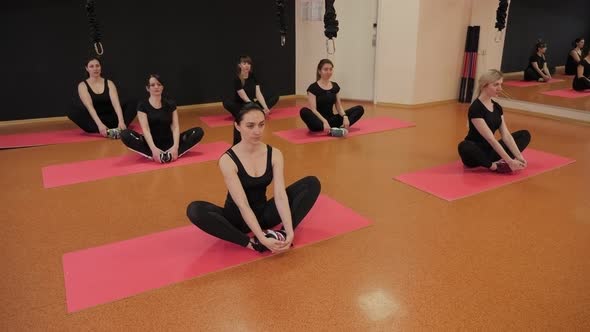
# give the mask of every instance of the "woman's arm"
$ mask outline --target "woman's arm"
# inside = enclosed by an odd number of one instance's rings
[[[346,116],[346,115],[343,108],[341,104],[341,99],[339,93],[337,93],[336,96],[336,109],[339,115],[344,116],[342,117]]]
[[[506,145],[512,153],[512,154],[517,160],[524,161],[524,159],[521,153],[521,152],[516,144],[512,135],[508,129],[505,120],[504,122],[504,118],[502,115],[502,123],[500,127],[500,132],[502,139],[505,143]]]
[[[547,76],[545,74],[539,66],[537,62],[536,61],[531,63],[532,67],[543,77]]]
[[[261,105],[262,105],[263,109],[267,115],[269,112],[269,110],[259,85],[256,85],[256,86],[255,90],[256,98]]]
[[[273,148],[272,162],[273,168],[274,194],[275,203],[282,223],[287,235],[287,241],[289,244],[292,242],[294,234],[290,208],[284,182],[284,160],[281,151]]]
[[[98,116],[92,102],[92,99],[84,82],[80,82],[78,86],[78,93],[81,101],[96,124],[102,136],[106,136],[106,132],[107,128],[106,127]]]
[[[477,130],[492,147],[500,157],[506,161],[508,161],[512,159],[507,153],[499,142],[495,139],[494,135],[488,126],[483,118],[472,118],[471,121]]]
[[[108,80],[107,83],[109,87],[109,94],[111,102],[113,106],[118,119],[118,127],[121,129],[126,129],[126,124],[125,126],[124,119],[122,109],[120,103],[120,102],[115,84],[112,81]]]
[[[237,90],[237,93],[242,100],[247,103],[251,102],[250,98],[247,95],[244,89],[239,89],[241,90]]]
[[[579,55],[574,49],[570,51],[570,54],[574,60],[575,60],[578,64],[581,60]]]
[[[159,155],[161,151],[155,144],[152,136],[150,131],[148,119],[146,113],[138,111],[137,113],[137,117],[143,133],[144,138],[149,147],[152,152],[152,156],[154,160],[160,162],[160,158]]]
[[[178,158],[179,140],[179,133],[180,135],[179,126],[178,113],[176,109],[175,109],[172,114],[172,118],[171,129],[173,136],[173,145],[171,149],[172,151],[172,159],[175,160]]]

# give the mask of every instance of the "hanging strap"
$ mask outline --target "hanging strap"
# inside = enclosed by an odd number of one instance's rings
[[[325,0],[325,4],[324,25],[325,29],[324,33],[327,38],[326,43],[326,49],[328,54],[334,54],[336,49],[335,48],[335,41],[332,39],[337,37],[337,33],[339,30],[337,17],[336,12],[334,5],[335,0]],[[330,49],[330,43],[333,46]]]
[[[277,15],[279,23],[280,40],[281,46],[285,46],[286,42],[287,29],[285,19],[285,0],[276,0],[277,11]]]
[[[506,24],[507,13],[508,7],[509,5],[508,0],[499,0],[499,5],[496,14],[496,19],[495,28],[501,31],[505,28]]]
[[[99,27],[98,21],[96,17],[95,8],[95,0],[87,0],[86,5],[86,10],[89,24],[91,45],[92,44],[97,55],[101,55],[105,52],[101,41],[102,36]]]

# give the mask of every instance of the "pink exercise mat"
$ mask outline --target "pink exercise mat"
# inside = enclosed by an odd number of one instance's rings
[[[63,263],[68,313],[121,299],[179,282],[270,256],[270,253],[261,254],[215,238],[203,232],[194,226],[186,226],[110,244],[64,254]],[[362,228],[371,225],[369,221],[349,208],[324,195],[320,195],[314,207],[295,231],[294,249]],[[281,259],[289,259],[287,255]]]
[[[79,129],[72,129],[70,130],[66,130],[42,132],[18,134],[0,135],[0,149],[13,148],[19,148],[37,146],[58,144],[102,140],[107,139],[96,133],[86,133]],[[141,133],[142,132],[140,127],[131,125],[130,128]]]
[[[104,138],[98,134],[88,134],[79,129],[72,130],[67,130],[19,134],[0,135],[0,148],[17,148],[47,145],[69,143],[91,141],[99,140]]]
[[[122,156],[47,166],[42,168],[43,183],[45,188],[50,188],[92,181],[119,176],[133,174],[196,163],[207,161],[216,160],[228,149],[230,148],[230,144],[223,142],[214,142],[216,143],[199,144],[190,151],[172,163],[160,164],[132,152]]]
[[[564,89],[541,92],[545,95],[561,97],[571,99],[571,98],[575,98],[590,97],[590,89],[588,90],[580,91],[576,91],[571,88],[566,88],[568,89]]]
[[[234,121],[233,116],[226,114],[222,114],[220,115],[205,116],[199,117],[203,122],[210,127],[231,126]],[[282,108],[272,109],[270,114],[267,119],[270,120],[275,120],[279,119],[290,118],[299,116],[299,112],[301,107],[290,107],[286,108]]]
[[[551,83],[561,82],[565,80],[561,79],[557,79],[553,78],[548,82],[528,81],[520,80],[522,81],[504,81],[503,84],[508,86],[519,87],[525,87],[536,86]]]
[[[527,149],[522,153],[528,164],[526,169],[509,174],[499,174],[482,168],[470,169],[465,169],[461,161],[459,161],[415,172],[400,175],[393,178],[404,183],[448,201],[451,201],[470,196],[486,191],[529,178],[536,175],[556,169],[575,162],[575,160],[532,149]]]
[[[311,132],[306,128],[300,128],[274,132],[274,134],[292,143],[297,144],[325,141],[329,140],[346,139],[350,137],[373,133],[391,130],[412,127],[416,125],[413,123],[404,121],[388,117],[375,117],[377,118],[361,119],[350,128],[347,137],[335,137],[329,136],[325,133],[321,132],[317,133]]]

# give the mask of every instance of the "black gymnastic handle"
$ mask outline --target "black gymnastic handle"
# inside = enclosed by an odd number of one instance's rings
[[[92,44],[97,55],[101,55],[104,53],[104,49],[102,43],[101,44],[102,37],[95,11],[95,0],[87,0],[85,8],[86,8],[90,33],[91,46]]]
[[[286,42],[287,28],[285,18],[285,1],[287,0],[276,0],[277,12],[277,16],[279,24],[279,30],[280,36],[281,46],[285,46]]]
[[[339,30],[339,26],[338,28],[339,23],[336,19],[337,15],[335,10],[334,5],[335,0],[325,0],[325,4],[324,25],[325,29],[324,33],[327,38],[332,39],[337,37],[337,33]]]

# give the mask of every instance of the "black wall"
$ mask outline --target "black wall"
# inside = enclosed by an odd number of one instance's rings
[[[574,39],[581,36],[586,37],[586,45],[590,45],[590,0],[511,0],[510,5],[501,70],[507,72],[522,71],[527,66],[528,58],[531,54],[536,40],[540,38],[548,43],[547,58],[550,66],[561,66],[565,64],[568,52],[572,49],[571,43]]]
[[[181,105],[220,101],[221,97],[232,92],[232,80],[235,74],[235,64],[240,54],[249,54],[254,59],[254,69],[265,90],[282,95],[295,94],[295,14],[294,1],[287,1],[287,44],[281,48],[275,0],[238,1],[234,0],[194,1],[172,0],[162,1],[116,0],[96,0],[96,10],[102,33],[105,52],[103,56],[103,76],[113,80],[119,89],[121,97],[145,98],[144,80],[149,73],[159,73],[163,78],[167,93]],[[0,5],[0,38],[1,93],[0,120],[23,119],[64,115],[76,92],[77,85],[85,76],[83,60],[92,53],[84,1],[59,0],[7,1]]]

